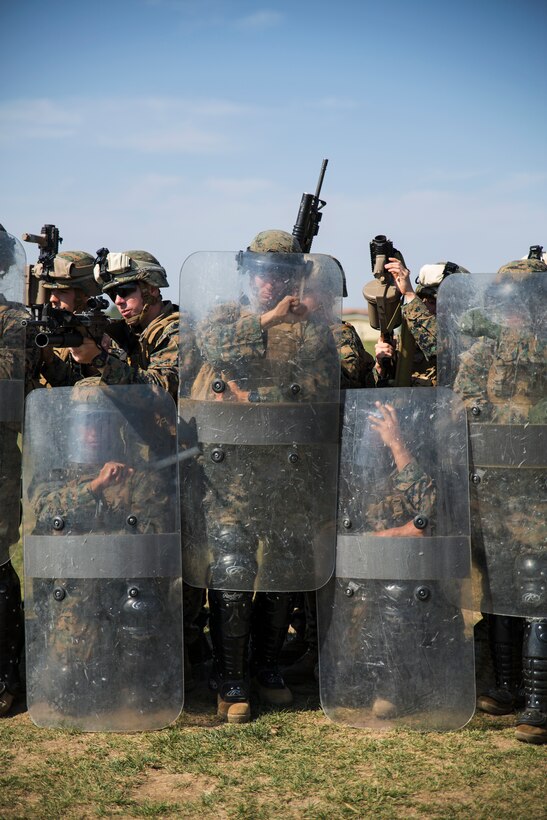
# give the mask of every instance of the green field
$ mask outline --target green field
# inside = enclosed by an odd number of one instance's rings
[[[462,731],[448,733],[384,732],[348,729],[331,723],[320,710],[315,689],[297,689],[293,710],[278,713],[263,711],[253,702],[254,723],[239,727],[218,723],[212,698],[204,682],[188,696],[185,711],[174,726],[159,732],[136,734],[85,734],[72,731],[38,729],[24,710],[0,721],[0,818],[180,817],[249,818],[414,818],[546,818],[545,797],[546,749],[517,742],[514,738],[513,717],[495,718],[476,716]]]

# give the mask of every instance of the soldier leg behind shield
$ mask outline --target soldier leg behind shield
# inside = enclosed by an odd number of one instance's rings
[[[525,703],[524,711],[517,713],[517,721],[516,736],[518,740],[538,744],[545,744],[547,740],[547,619],[527,620],[524,631],[523,652],[523,676]]]
[[[19,675],[19,662],[24,641],[20,583],[17,575],[9,560],[0,567],[0,717],[8,713],[15,698],[21,690],[21,683]]]

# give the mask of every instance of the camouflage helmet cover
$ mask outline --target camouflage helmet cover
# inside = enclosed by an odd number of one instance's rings
[[[101,286],[103,292],[107,292],[118,285],[133,282],[145,282],[160,289],[169,286],[165,270],[155,256],[148,252],[141,250],[130,250],[119,253],[110,251],[106,257],[107,269],[104,273],[99,264],[95,264],[94,273],[95,279]]]
[[[282,230],[273,229],[261,232],[256,235],[251,242],[247,250],[258,253],[274,252],[277,253],[302,253],[301,247],[297,239],[287,232]]]
[[[518,283],[527,278],[529,274],[547,271],[547,265],[542,259],[525,259],[515,260],[505,264],[499,268],[496,278],[496,283],[507,282],[513,282]]]
[[[65,290],[79,287],[87,296],[96,296],[99,292],[99,288],[94,278],[93,272],[94,260],[91,255],[83,251],[74,251],[64,251],[56,255],[54,259],[54,269],[46,274],[41,263],[35,265],[33,275],[41,281],[44,288]]]

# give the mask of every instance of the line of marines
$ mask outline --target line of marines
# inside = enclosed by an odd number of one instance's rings
[[[302,253],[297,240],[285,231],[264,231],[239,253],[197,253],[187,258],[180,275],[180,308],[161,298],[167,274],[154,255],[142,250],[108,253],[102,265],[82,250],[57,253],[52,270],[34,269],[53,305],[76,314],[89,297],[107,293],[131,332],[131,343],[123,347],[106,332],[99,338],[85,334],[81,345],[64,349],[34,346],[20,289],[24,253],[17,239],[0,230],[0,437],[2,476],[0,538],[0,715],[8,714],[22,688],[23,615],[19,581],[9,557],[18,540],[22,496],[25,557],[26,691],[31,718],[39,725],[127,731],[158,728],[175,720],[204,641],[203,624],[207,617],[212,656],[209,686],[216,695],[218,716],[232,724],[251,719],[251,691],[275,709],[292,703],[291,684],[316,677],[326,715],[346,725],[382,728],[454,729],[466,724],[475,709],[473,629],[479,607],[488,626],[494,678],[476,706],[495,716],[517,711],[517,739],[541,745],[547,738],[547,644],[544,445],[545,383],[544,259],[532,258],[508,263],[495,275],[472,275],[452,262],[423,266],[415,291],[400,253],[384,262],[396,285],[403,325],[413,339],[409,387],[394,386],[383,379],[386,362],[404,352],[382,337],[371,357],[352,326],[340,318],[345,284],[342,267],[334,257]],[[304,621],[301,657],[284,669],[280,660],[297,617]],[[21,437],[24,394],[23,489],[21,497]]]

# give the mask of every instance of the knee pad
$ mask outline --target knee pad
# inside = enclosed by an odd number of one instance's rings
[[[252,589],[259,568],[256,559],[256,545],[244,528],[235,524],[222,527],[214,537],[213,548],[216,557],[209,570],[209,584],[211,588],[221,589],[227,587],[231,589]]]

